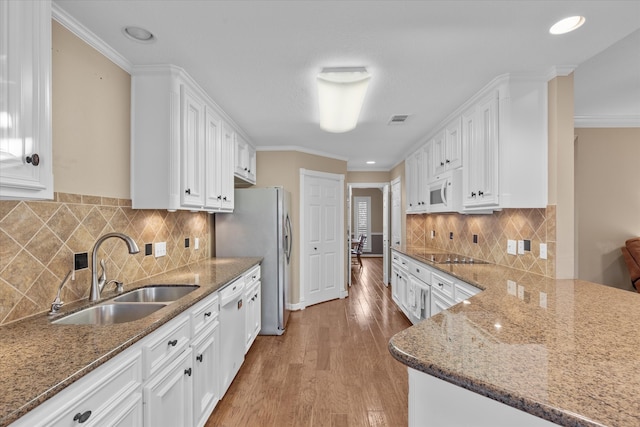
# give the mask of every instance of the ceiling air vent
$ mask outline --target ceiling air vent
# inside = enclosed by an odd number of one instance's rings
[[[394,125],[403,124],[409,117],[409,115],[392,115],[388,123],[390,125]]]

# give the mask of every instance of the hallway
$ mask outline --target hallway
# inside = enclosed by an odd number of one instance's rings
[[[391,300],[390,289],[382,284],[382,258],[363,258],[363,269],[352,269],[354,281],[347,298],[330,301],[291,313],[285,334],[279,337],[269,336],[258,336],[235,380],[207,423],[206,427],[275,426],[407,426],[408,385],[406,367],[392,358],[387,349],[389,337],[411,325]]]

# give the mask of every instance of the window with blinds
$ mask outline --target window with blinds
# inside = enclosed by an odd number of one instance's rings
[[[354,238],[358,239],[360,235],[365,234],[367,237],[363,250],[365,252],[371,252],[371,198],[368,196],[354,196],[353,211],[354,216],[353,221]]]

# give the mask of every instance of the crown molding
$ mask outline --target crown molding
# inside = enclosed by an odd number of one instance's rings
[[[551,80],[556,77],[562,77],[567,76],[575,71],[578,65],[563,65],[561,66],[552,66],[549,70],[547,74],[547,81]]]
[[[295,151],[313,155],[316,155],[333,159],[347,162],[348,158],[343,157],[332,154],[329,153],[298,146],[286,146],[257,146],[255,151]]]
[[[627,128],[640,127],[640,115],[626,115],[616,116],[594,115],[590,115],[586,116],[574,116],[574,128]]]
[[[133,64],[78,21],[70,15],[54,2],[52,4],[52,18],[62,25],[86,43],[95,49],[115,64],[128,73],[131,74],[133,68]]]

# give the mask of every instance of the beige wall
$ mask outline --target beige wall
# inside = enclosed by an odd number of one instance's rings
[[[574,185],[574,136],[573,119],[574,113],[573,74],[552,79],[548,84],[548,135],[549,139],[548,162],[549,167],[548,194],[548,204],[556,207],[556,242],[548,242],[548,256],[556,258],[556,278],[576,278],[575,259],[575,230]]]
[[[53,153],[54,190],[60,192],[121,198],[130,198],[130,75],[78,38],[57,22],[52,21],[52,82],[53,86],[52,95]]]
[[[348,173],[346,179],[348,184],[355,183],[388,183],[390,180],[390,172],[372,172],[352,171]]]
[[[257,151],[257,182],[256,187],[282,186],[291,193],[292,213],[292,222],[294,237],[292,252],[292,266],[293,286],[292,299],[294,304],[299,303],[300,297],[300,265],[299,261],[300,253],[299,249],[300,223],[300,168],[329,173],[347,175],[347,163],[343,161],[295,151]]]
[[[575,146],[576,186],[575,185],[578,278],[624,289],[632,290],[629,274],[620,250],[626,239],[640,236],[640,178],[638,174],[640,154],[640,128],[621,128],[603,129],[586,128],[575,130],[577,138]]]

